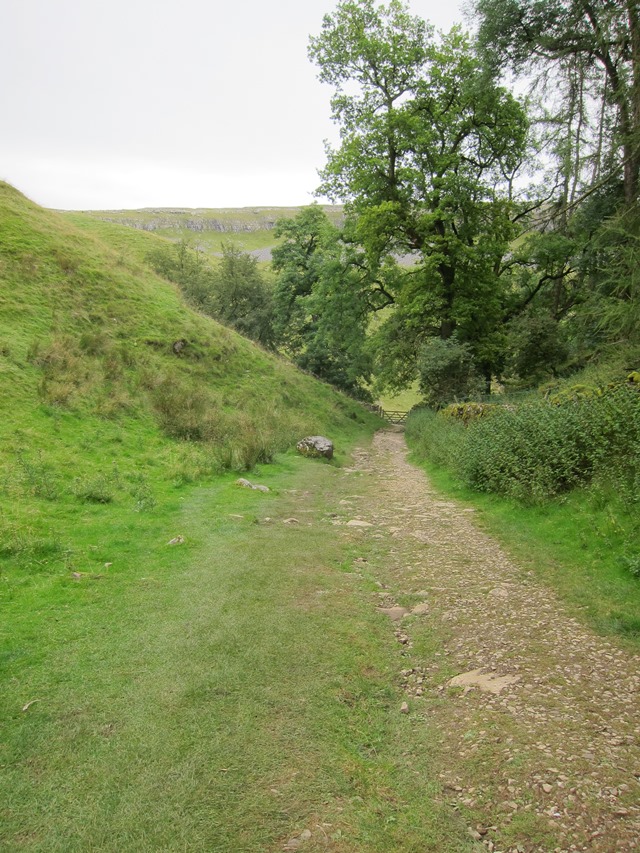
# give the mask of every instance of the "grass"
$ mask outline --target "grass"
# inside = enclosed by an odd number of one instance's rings
[[[23,574],[5,603],[9,625],[3,655],[2,849],[39,851],[208,849],[226,852],[276,850],[308,828],[307,851],[466,850],[460,826],[437,805],[428,727],[415,728],[398,710],[402,696],[394,684],[398,652],[387,627],[371,607],[369,597],[342,569],[350,555],[325,515],[335,503],[337,467],[288,456],[256,474],[273,489],[268,495],[235,487],[232,476],[158,495],[157,509],[135,518],[115,503],[86,505],[82,541],[63,570],[57,563],[70,558],[65,548],[47,558],[40,574]],[[177,533],[185,538],[184,544],[166,544]],[[302,523],[283,524],[292,515]]]
[[[186,307],[173,287],[152,274],[141,261],[155,235],[45,212],[3,183],[0,187],[0,359],[2,438],[0,445],[0,729],[0,848],[9,851],[162,850],[275,851],[307,829],[306,851],[461,851],[469,847],[458,820],[439,804],[428,728],[399,714],[398,647],[370,600],[370,590],[344,571],[353,555],[327,517],[339,491],[339,470],[355,440],[365,440],[380,422],[363,408]],[[314,463],[287,452],[296,436],[326,432],[337,445],[334,463]],[[236,471],[252,467],[249,478],[269,484],[268,494],[236,487]],[[179,357],[170,344],[182,338],[189,344]]]
[[[410,388],[396,394],[390,394],[388,393],[380,395],[378,399],[379,404],[387,411],[409,411],[415,406],[419,404],[422,399],[417,387],[417,382]]]

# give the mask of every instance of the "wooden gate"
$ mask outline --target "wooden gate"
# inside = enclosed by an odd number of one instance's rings
[[[381,405],[375,405],[370,407],[377,415],[393,424],[405,424],[409,413],[408,411],[386,410]]]

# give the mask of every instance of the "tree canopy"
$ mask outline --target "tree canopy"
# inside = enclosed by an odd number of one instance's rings
[[[500,332],[507,295],[501,275],[501,261],[513,238],[517,201],[512,188],[526,152],[527,120],[523,106],[487,70],[472,50],[469,38],[457,28],[436,39],[432,30],[397,0],[378,7],[370,0],[346,0],[324,19],[321,34],[310,41],[310,56],[320,67],[320,78],[334,86],[333,115],[340,126],[341,144],[329,152],[319,192],[347,204],[347,236],[363,249],[360,261],[367,266],[371,286],[396,308],[392,317],[379,328],[377,357],[381,372],[391,384],[404,384],[416,375],[418,352],[430,337],[457,338],[470,345],[487,379],[500,360]],[[399,269],[398,259],[409,254],[411,266]]]
[[[637,0],[475,0],[477,39],[457,28],[439,34],[400,0],[341,0],[309,42],[309,58],[317,66],[320,80],[332,88],[331,111],[340,132],[339,143],[327,149],[317,194],[343,204],[344,220],[338,225],[316,204],[276,227],[280,244],[273,251],[275,282],[270,341],[305,369],[363,399],[379,387],[399,389],[417,381],[426,399],[439,406],[448,399],[489,391],[494,377],[524,384],[580,366],[596,348],[620,341],[640,344],[640,279],[638,275],[640,151],[640,33]],[[234,269],[249,263],[238,256],[222,261],[228,286],[215,310],[222,317],[234,304]],[[527,82],[528,96],[516,96],[506,83],[507,72]],[[241,328],[242,320],[229,314],[226,320]],[[248,294],[248,303],[255,307],[257,296]]]

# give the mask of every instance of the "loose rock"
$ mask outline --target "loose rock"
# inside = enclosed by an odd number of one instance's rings
[[[298,442],[296,446],[299,453],[305,456],[315,458],[322,458],[333,459],[334,445],[328,438],[321,436],[308,436]]]
[[[259,484],[254,484],[246,478],[240,478],[236,481],[236,485],[258,491],[263,492],[269,492],[270,490],[267,486]]]

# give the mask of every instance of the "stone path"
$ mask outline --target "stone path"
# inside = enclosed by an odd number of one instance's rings
[[[361,483],[363,495],[348,498],[349,518],[374,525],[345,531],[355,541],[377,539],[386,556],[384,570],[378,574],[387,582],[374,601],[402,646],[403,669],[399,675],[417,725],[433,726],[441,741],[443,796],[468,819],[470,836],[490,851],[640,851],[640,657],[597,635],[569,615],[553,593],[506,556],[501,547],[474,524],[473,510],[437,496],[422,472],[406,461],[406,447],[401,433],[389,429],[378,434],[370,451],[357,451],[355,467],[343,475]],[[431,655],[419,655],[417,639],[426,626],[441,642],[440,650]]]

